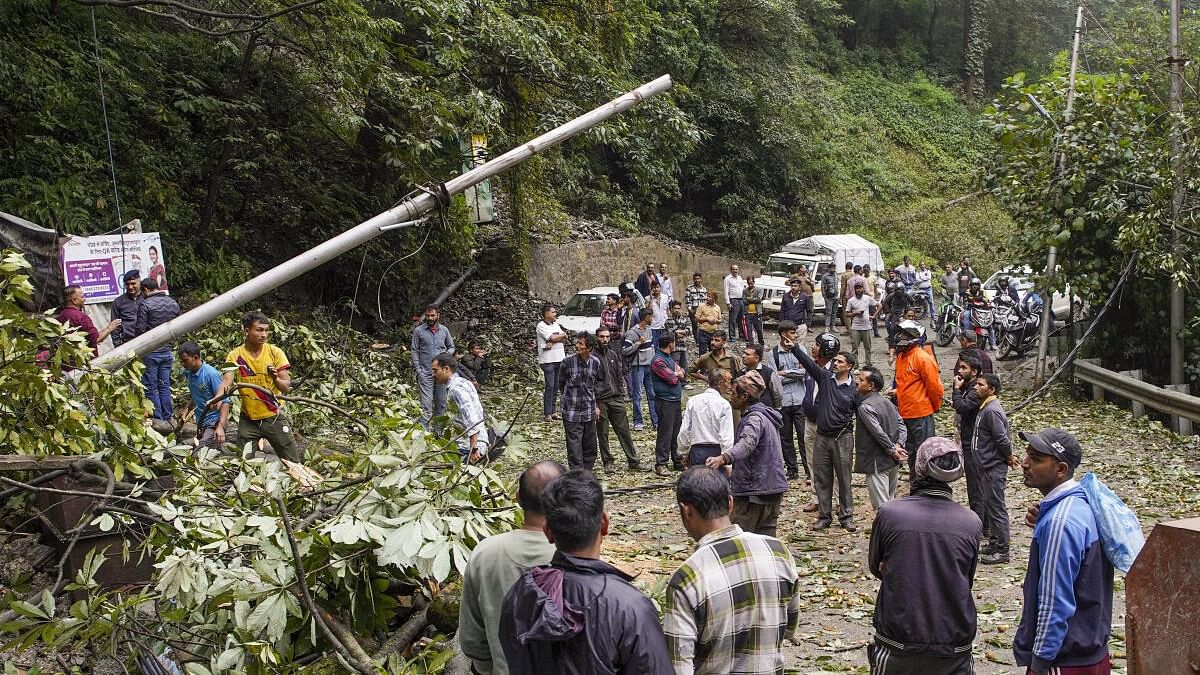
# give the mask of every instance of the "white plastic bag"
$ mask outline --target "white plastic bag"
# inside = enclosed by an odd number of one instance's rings
[[[1127,573],[1146,542],[1136,514],[1093,473],[1086,473],[1080,482],[1088,503],[1096,519],[1102,546],[1106,556],[1115,568]]]

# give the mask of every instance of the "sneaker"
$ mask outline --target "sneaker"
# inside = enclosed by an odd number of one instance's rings
[[[811,527],[811,531],[820,531],[828,529],[831,525],[831,521],[827,519],[818,519]]]
[[[662,465],[655,466],[653,471],[656,476],[665,477],[671,475],[666,466]]]
[[[1010,558],[1008,552],[1000,551],[993,551],[980,556],[980,563],[986,565],[1005,564],[1009,562]]]
[[[643,423],[634,423],[634,430],[637,431],[643,431],[644,427]]]

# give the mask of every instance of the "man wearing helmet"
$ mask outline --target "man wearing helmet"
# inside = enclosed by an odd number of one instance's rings
[[[798,345],[791,345],[791,352],[808,373],[816,389],[811,403],[817,422],[817,428],[812,449],[814,486],[818,502],[818,518],[812,529],[821,530],[829,528],[832,522],[832,490],[835,477],[838,483],[839,502],[841,507],[840,524],[845,530],[853,532],[853,502],[851,486],[851,462],[854,453],[853,432],[853,417],[857,391],[851,372],[856,363],[853,355],[840,349],[840,340],[831,333],[822,333],[814,339],[811,356]],[[814,361],[813,355],[825,360],[830,358],[834,369],[830,370]]]
[[[973,331],[972,324],[972,312],[973,304],[977,303],[982,304],[987,302],[986,296],[981,287],[981,280],[977,277],[971,278],[967,289],[964,293],[965,299],[964,308],[962,314],[962,330],[965,332]]]
[[[1013,301],[1014,306],[1020,306],[1020,297],[1015,287],[1011,285],[1009,277],[1005,276],[998,279],[998,286],[997,297],[1006,296]]]
[[[908,456],[910,481],[914,475],[917,450],[925,440],[935,434],[934,415],[940,408],[945,393],[937,363],[929,353],[920,347],[924,331],[923,327],[915,321],[906,320],[899,323],[896,340],[897,356],[895,366],[895,399],[908,434],[905,446]]]

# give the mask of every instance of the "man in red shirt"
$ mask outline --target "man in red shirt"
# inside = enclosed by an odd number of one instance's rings
[[[98,356],[98,344],[102,342],[123,322],[119,319],[112,319],[103,330],[97,331],[90,317],[83,311],[85,296],[82,288],[77,285],[69,285],[64,290],[64,305],[55,318],[64,325],[82,330],[87,336],[87,341],[93,352],[93,356]]]

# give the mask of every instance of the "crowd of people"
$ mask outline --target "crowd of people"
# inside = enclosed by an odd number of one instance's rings
[[[976,625],[973,582],[977,566],[1009,562],[1011,532],[1005,494],[1010,469],[1021,467],[1025,483],[1046,496],[1026,517],[1033,533],[1021,623],[1014,637],[1014,655],[1031,673],[1106,674],[1114,572],[1098,543],[1097,527],[1073,477],[1083,453],[1075,437],[1057,428],[1020,433],[1025,457],[1017,456],[1000,394],[1003,386],[985,351],[964,331],[948,397],[935,354],[911,313],[912,286],[924,295],[930,272],[906,259],[877,290],[871,270],[850,266],[839,280],[830,270],[814,281],[803,270],[788,282],[773,347],[764,345],[762,295],[735,265],[722,280],[723,307],[697,273],[677,301],[665,265],[648,265],[635,281],[609,297],[597,331],[570,334],[557,323],[557,307],[548,303],[536,328],[538,361],[544,376],[542,419],[562,425],[567,467],[546,459],[526,468],[518,482],[517,499],[524,515],[521,528],[479,543],[464,574],[458,640],[479,673],[783,673],[782,642],[796,631],[801,578],[788,548],[780,539],[782,498],[795,488],[810,498],[811,530],[858,529],[851,474],[864,474],[873,515],[866,564],[880,584],[867,656],[873,673],[971,673]],[[241,398],[238,443],[265,441],[277,456],[297,463],[304,460],[282,408],[292,385],[289,360],[270,338],[270,318],[254,310],[243,317],[243,341],[224,358],[236,367],[222,374],[206,362],[196,342],[179,344],[201,444],[224,444],[233,393]],[[673,476],[680,523],[697,548],[669,579],[662,618],[630,577],[600,557],[610,524],[598,470],[615,471],[609,429],[616,434],[628,470]],[[491,370],[487,352],[475,342],[461,356],[437,306],[429,306],[411,336],[411,356],[420,393],[421,423],[454,439],[464,462],[485,461],[494,442],[478,390]],[[92,347],[111,334],[118,345],[172,319],[180,308],[153,280],[133,273],[106,329],[98,332],[82,311],[83,291],[69,286],[59,320],[84,330]],[[146,393],[158,416],[171,417],[169,376],[175,347],[170,342],[146,356]],[[880,313],[885,315],[890,376],[870,361]],[[955,413],[955,438],[936,436],[934,416],[948,398]],[[652,462],[638,451],[632,431],[643,431],[648,416],[655,438]],[[812,296],[825,295],[825,326],[814,326]],[[952,485],[963,477],[968,508],[954,501]],[[908,496],[900,496],[901,468],[907,466]],[[846,332],[839,336],[833,326],[839,313]]]

